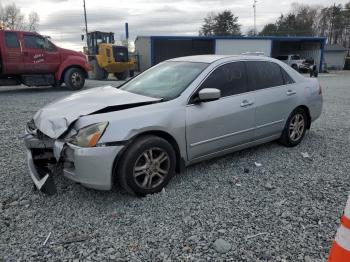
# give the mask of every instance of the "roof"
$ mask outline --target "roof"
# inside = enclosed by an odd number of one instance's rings
[[[338,44],[332,45],[327,44],[325,47],[325,51],[328,52],[326,51],[331,52],[340,52],[349,51],[350,49],[342,46]]]
[[[240,55],[198,55],[194,56],[189,56],[181,57],[170,59],[167,61],[186,62],[190,62],[213,63],[221,59],[231,58],[233,61],[242,60],[265,60],[269,61],[272,60],[271,58],[264,56],[241,55]]]
[[[235,39],[240,40],[244,39],[247,40],[265,40],[286,41],[313,41],[324,42],[326,39],[326,37],[322,37],[302,36],[137,36],[136,39],[141,38],[161,39],[188,40],[209,40],[224,39],[231,40]]]

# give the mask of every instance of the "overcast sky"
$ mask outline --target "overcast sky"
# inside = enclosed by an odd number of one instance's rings
[[[206,14],[212,11],[219,12],[226,9],[230,9],[237,16],[239,16],[239,22],[242,26],[243,33],[253,26],[253,0],[147,0],[102,0],[98,1],[94,0],[86,0],[88,23],[89,30],[111,31],[116,33],[118,39],[125,38],[124,27],[124,22],[129,22],[130,37],[132,41],[138,35],[197,35],[201,25]],[[14,1],[0,0],[0,2],[3,6],[10,3],[15,2],[25,15],[34,10],[39,14],[41,20],[39,30],[40,33],[51,36],[54,42],[60,46],[78,50],[82,50],[83,43],[80,38],[84,28],[83,5],[83,0],[18,0]],[[258,30],[262,28],[267,22],[274,22],[279,15],[286,12],[290,9],[292,2],[304,3],[307,1],[299,0],[294,1],[284,0],[258,0],[257,7],[257,22]],[[327,0],[308,0],[307,3],[328,6],[335,3],[345,3],[350,1],[350,0],[339,0],[335,1]]]

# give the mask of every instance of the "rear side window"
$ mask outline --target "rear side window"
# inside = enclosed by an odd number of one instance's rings
[[[281,67],[281,69],[280,67],[283,76],[284,82],[284,84],[290,84],[295,83],[295,82],[285,70]]]
[[[284,79],[279,65],[271,62],[261,61],[249,61],[246,62],[249,78],[249,82],[250,90],[258,90],[278,86],[284,85]]]
[[[45,40],[41,37],[34,35],[24,35],[24,44],[26,48],[41,49],[43,49],[45,45]]]
[[[245,67],[243,62],[232,62],[234,63],[229,63],[221,66],[213,71],[209,76],[203,83],[200,89],[209,88],[216,88],[220,90],[222,97],[243,93],[248,91],[247,84],[247,80]]]
[[[20,46],[18,38],[16,33],[14,32],[5,32],[5,37],[6,47],[9,48],[19,48]]]

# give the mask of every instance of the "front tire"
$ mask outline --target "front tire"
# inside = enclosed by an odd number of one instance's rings
[[[79,90],[83,88],[85,83],[85,75],[83,71],[81,69],[77,68],[71,68],[67,70],[64,76],[64,81],[66,85],[67,89],[74,91]]]
[[[144,136],[137,139],[133,142],[123,155],[118,166],[117,172],[120,185],[128,192],[139,196],[143,196],[159,192],[165,187],[175,173],[176,159],[176,155],[172,146],[165,140],[159,137],[149,135],[151,136]]]
[[[114,73],[114,75],[117,79],[122,81],[125,80],[126,80],[127,76],[128,78],[129,72],[130,71],[123,71],[125,72]]]
[[[306,112],[301,108],[297,108],[292,112],[287,121],[285,127],[279,140],[279,142],[283,145],[287,147],[293,147],[299,144],[303,139],[305,135],[308,123],[307,122],[308,120]]]
[[[97,61],[95,59],[90,62],[93,68],[92,73],[93,71],[93,79],[96,80],[107,80],[109,75],[109,73],[104,69],[100,67]]]

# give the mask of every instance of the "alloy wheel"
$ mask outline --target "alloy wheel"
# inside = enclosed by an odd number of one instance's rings
[[[170,159],[168,153],[164,150],[160,148],[152,148],[143,152],[138,158],[135,163],[133,173],[133,177],[136,184],[140,187],[144,189],[153,189],[160,185],[164,180],[167,175],[168,175],[170,167]]]
[[[305,120],[303,115],[299,113],[294,115],[290,122],[289,129],[289,135],[290,139],[294,142],[298,141],[303,135],[305,127]]]

